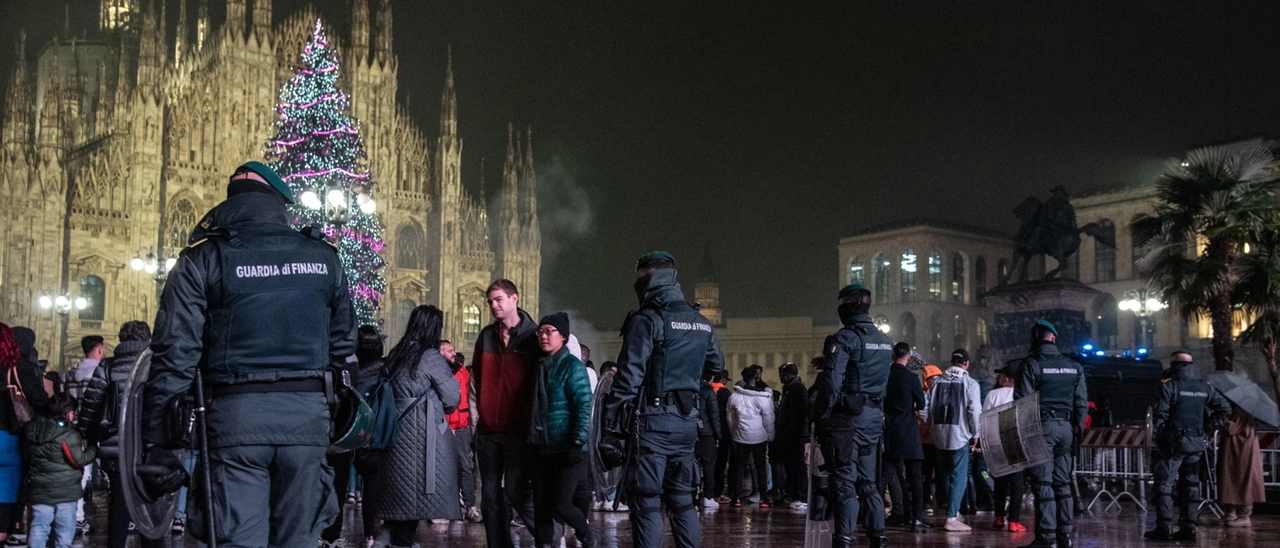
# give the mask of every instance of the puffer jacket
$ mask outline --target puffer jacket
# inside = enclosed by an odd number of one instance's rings
[[[735,386],[735,391],[730,397],[727,407],[727,411],[731,434],[734,442],[742,444],[757,444],[773,441],[775,437],[775,412],[772,400],[772,391],[768,389],[757,390],[743,386]]]
[[[926,407],[927,421],[931,427],[931,433],[936,447],[945,450],[958,450],[967,446],[978,434],[979,419],[982,409],[980,387],[976,381],[970,377],[965,369],[953,366],[947,369],[941,377],[935,379],[929,390]]]
[[[44,416],[38,416],[27,425],[26,434],[29,456],[29,497],[32,504],[55,505],[61,503],[77,501],[83,497],[81,483],[84,466],[95,459],[97,451],[93,446],[82,450],[82,439],[76,427],[66,418],[52,418]]]
[[[586,452],[591,422],[592,398],[590,383],[584,364],[564,347],[555,354],[545,356],[540,360],[538,374],[535,382],[529,439],[539,453],[545,455],[560,453],[576,448]]]
[[[86,386],[80,404],[80,412],[77,418],[77,423],[88,439],[99,444],[100,448],[99,457],[105,461],[119,458],[118,441],[118,420],[108,421],[114,426],[111,431],[102,431],[103,418],[110,415],[119,416],[121,399],[115,398],[113,409],[107,409],[107,391],[112,390],[122,393],[130,373],[138,358],[150,344],[149,340],[124,341],[115,348],[114,354],[111,358],[103,360],[102,366],[95,369]]]

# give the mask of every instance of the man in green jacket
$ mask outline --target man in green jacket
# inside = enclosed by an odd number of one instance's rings
[[[591,416],[592,400],[591,388],[584,364],[568,350],[566,343],[570,334],[570,322],[567,314],[560,312],[542,318],[536,333],[543,356],[540,361],[534,389],[529,441],[536,453],[538,476],[534,483],[535,513],[535,539],[538,546],[552,545],[554,541],[554,520],[558,519],[573,528],[581,546],[588,548],[592,547],[586,515],[572,503],[573,494],[586,469],[585,461]]]

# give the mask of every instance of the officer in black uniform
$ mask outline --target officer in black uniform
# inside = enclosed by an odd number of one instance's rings
[[[356,321],[339,255],[318,230],[292,231],[286,204],[294,202],[287,184],[269,167],[253,161],[238,168],[228,185],[228,198],[202,219],[169,275],[161,299],[152,346],[154,356],[144,394],[143,441],[165,448],[176,444],[169,421],[174,404],[190,391],[198,368],[211,398],[207,406],[209,456],[217,541],[221,547],[312,548],[338,511],[325,454],[330,440],[330,418],[323,375],[327,366],[344,367],[355,360]],[[203,515],[202,494],[192,494],[193,519]],[[203,538],[205,519],[199,518],[196,533]]]
[[[1014,400],[1038,394],[1043,434],[1054,460],[1028,469],[1034,488],[1036,522],[1035,539],[1029,546],[1066,548],[1071,546],[1073,501],[1070,482],[1073,462],[1073,448],[1082,434],[1088,410],[1087,389],[1083,368],[1075,361],[1061,354],[1056,345],[1057,330],[1053,323],[1040,319],[1032,326],[1031,353],[1016,364]]]
[[[847,548],[853,545],[860,502],[865,505],[864,526],[871,547],[886,547],[885,515],[881,491],[877,488],[879,448],[884,427],[883,403],[892,361],[894,343],[875,324],[869,312],[872,293],[859,284],[852,284],[838,291],[838,313],[843,327],[824,341],[824,354],[831,371],[831,392],[826,401],[816,401],[817,432],[828,469],[831,493],[829,497],[835,508],[834,548]]]
[[[1200,465],[1205,449],[1205,433],[1219,427],[1231,412],[1230,404],[1218,391],[1194,375],[1191,355],[1183,350],[1173,353],[1168,376],[1162,380],[1161,394],[1153,412],[1153,429],[1156,448],[1153,471],[1157,493],[1157,517],[1155,529],[1146,533],[1145,538],[1152,540],[1176,540],[1195,541],[1198,509],[1200,502]],[[1179,529],[1176,533],[1172,531],[1175,481],[1177,486],[1180,510]]]
[[[700,473],[694,450],[698,438],[700,382],[724,371],[720,346],[710,322],[686,301],[678,281],[674,258],[667,252],[652,252],[637,262],[635,288],[641,308],[627,316],[622,332],[624,340],[612,386],[603,401],[603,435],[598,453],[608,469],[625,464],[622,487],[629,502],[634,545],[640,548],[661,548],[663,539],[660,503],[666,506],[676,547],[694,548],[700,545],[700,523],[693,499]]]

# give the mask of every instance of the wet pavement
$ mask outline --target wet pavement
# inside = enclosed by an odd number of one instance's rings
[[[802,548],[804,544],[805,519],[803,513],[781,508],[762,510],[756,508],[724,509],[702,512],[703,546],[735,548]],[[1120,546],[1179,546],[1171,542],[1143,542],[1142,533],[1153,526],[1154,515],[1137,512],[1131,504],[1122,510],[1104,515],[1081,515],[1076,520],[1075,546],[1083,548]],[[1014,534],[991,530],[992,515],[987,511],[967,519],[974,528],[973,532],[949,533],[937,528],[932,533],[914,534],[899,530],[890,530],[890,545],[896,547],[991,547],[1024,546],[1032,540],[1031,532]],[[1249,529],[1230,529],[1214,526],[1201,526],[1197,545],[1202,547],[1269,548],[1280,546],[1280,516],[1253,516],[1254,527]],[[485,547],[483,525],[459,522],[433,524],[424,522],[418,530],[417,541],[423,547]],[[626,514],[596,511],[591,517],[591,524],[602,548],[628,547],[632,545],[629,520]],[[105,516],[98,511],[99,504],[89,503],[87,510],[96,529],[85,538],[77,537],[75,546],[98,547],[105,545]],[[349,547],[364,546],[357,507],[348,505],[345,512],[346,540]],[[172,546],[201,546],[193,540],[176,535],[170,539]],[[531,548],[533,539],[521,527],[518,547]],[[575,547],[577,542],[570,539],[567,548]],[[136,536],[130,540],[130,546],[137,546]],[[860,537],[858,545],[865,546],[865,539]],[[930,518],[941,526],[941,518]],[[666,545],[673,546],[668,534]]]

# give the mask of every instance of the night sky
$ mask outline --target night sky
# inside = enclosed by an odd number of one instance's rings
[[[690,293],[705,248],[714,256],[726,316],[805,315],[833,324],[837,239],[862,228],[907,217],[929,217],[1013,231],[1011,209],[1022,198],[1060,184],[1077,193],[1100,187],[1153,181],[1168,160],[1188,146],[1259,134],[1277,134],[1280,127],[1280,2],[1114,2],[769,2],[395,1],[395,48],[400,60],[400,93],[429,135],[437,132],[446,47],[452,44],[464,151],[464,183],[478,190],[481,157],[486,157],[490,197],[498,188],[508,120],[533,127],[544,238],[543,311],[571,307],[600,328],[616,329],[634,303],[631,269],[637,256],[656,248],[674,252]],[[30,59],[61,25],[62,2],[0,0],[0,44],[12,44],[19,28],[28,29]],[[95,26],[97,0],[76,0],[72,4],[72,29]],[[313,2],[345,24],[349,11],[343,0]],[[277,21],[305,2],[274,0]],[[11,75],[12,49],[0,49],[0,70]],[[222,19],[223,0],[209,0],[216,23]],[[169,0],[169,17],[176,22],[177,0]]]

